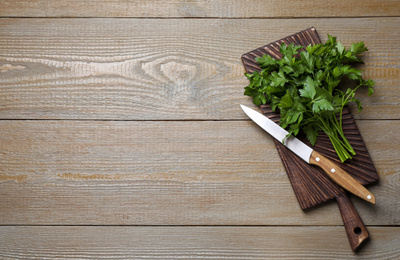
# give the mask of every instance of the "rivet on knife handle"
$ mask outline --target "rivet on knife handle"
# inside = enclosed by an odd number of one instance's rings
[[[364,200],[373,204],[375,204],[375,198],[373,194],[368,191],[365,187],[352,177],[336,164],[314,150],[310,157],[310,163],[319,167],[324,170],[325,173],[335,182],[340,186],[357,196]]]

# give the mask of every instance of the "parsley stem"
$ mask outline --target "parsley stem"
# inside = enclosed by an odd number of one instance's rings
[[[340,125],[341,130],[342,128],[342,116],[344,107],[349,103],[349,98],[354,96],[355,91],[361,86],[363,85],[361,84],[360,84],[350,92],[347,96],[345,95],[343,95],[342,99],[342,103],[340,111],[340,121],[339,119]],[[346,98],[346,99],[343,98],[347,97]]]
[[[353,155],[355,155],[356,154],[354,150],[349,142],[345,136],[343,130],[342,126],[339,126],[339,124],[336,118],[336,116],[331,117],[333,124],[336,129],[337,133],[339,133],[341,138],[342,138],[344,147]]]
[[[349,153],[349,152],[353,155],[355,155],[355,152],[346,138],[341,128],[340,128],[334,113],[329,113],[324,117],[320,115],[317,115],[318,120],[317,124],[321,129],[329,138],[335,150],[338,155],[340,160],[343,162],[353,157]]]

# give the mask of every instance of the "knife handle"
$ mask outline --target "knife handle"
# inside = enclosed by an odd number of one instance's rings
[[[324,170],[325,173],[336,183],[343,188],[364,200],[373,204],[375,204],[375,199],[374,195],[370,192],[360,183],[342,169],[336,164],[319,153],[315,151],[313,151],[310,157],[310,163],[319,167]]]
[[[367,229],[364,224],[351,201],[344,191],[343,193],[336,198],[340,211],[345,228],[352,250],[355,251],[361,246],[361,244],[369,238],[369,234]]]

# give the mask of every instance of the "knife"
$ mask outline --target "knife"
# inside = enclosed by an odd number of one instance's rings
[[[309,164],[315,165],[319,167],[338,185],[362,199],[372,204],[375,204],[375,196],[370,192],[361,184],[336,164],[308,146],[294,136],[287,137],[289,133],[284,129],[262,114],[250,108],[243,105],[240,105],[244,112],[257,124],[263,129],[302,159]]]

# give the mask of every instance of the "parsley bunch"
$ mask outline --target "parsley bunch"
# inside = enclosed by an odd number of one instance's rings
[[[355,98],[355,91],[362,86],[367,86],[369,95],[373,95],[374,80],[363,80],[361,71],[351,66],[351,64],[363,62],[357,56],[367,50],[363,42],[354,43],[347,49],[333,37],[328,34],[328,40],[323,44],[310,45],[302,51],[303,47],[292,44],[288,45],[282,43],[280,50],[283,56],[280,61],[267,55],[255,59],[263,70],[245,74],[251,83],[245,88],[244,94],[253,97],[254,104],[259,105],[269,103],[273,111],[280,110],[280,125],[288,131],[290,135],[297,135],[301,129],[312,145],[316,143],[319,131],[325,132],[330,139],[339,157],[342,162],[352,158],[355,152],[344,135],[342,127],[342,110],[350,102],[355,102],[360,110],[362,109],[360,101]],[[354,88],[349,88],[344,92],[338,87],[344,78],[356,81],[358,85]],[[337,120],[336,114],[339,114],[339,120]]]

